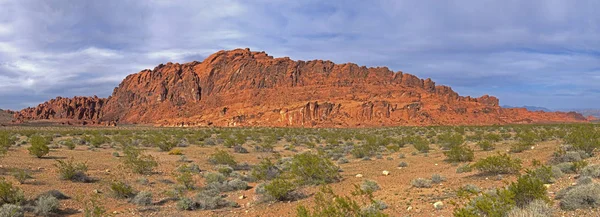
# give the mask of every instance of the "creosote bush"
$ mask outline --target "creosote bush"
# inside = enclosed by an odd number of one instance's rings
[[[150,155],[144,155],[140,149],[130,146],[126,146],[123,151],[124,152],[123,163],[126,167],[130,168],[134,172],[140,174],[152,174],[154,167],[158,167],[158,164],[154,157]]]
[[[0,205],[3,204],[17,204],[24,200],[24,196],[23,191],[19,188],[14,186],[3,178],[0,178]]]
[[[450,162],[465,162],[472,161],[474,158],[474,151],[465,145],[455,145],[457,146],[452,146],[449,151],[444,152],[447,158],[446,160]]]
[[[314,154],[307,152],[295,155],[292,159],[289,166],[289,170],[290,174],[296,178],[296,182],[300,184],[323,184],[336,182],[340,180],[340,176],[338,172],[339,168],[332,162],[327,158],[321,155]]]
[[[69,180],[75,182],[88,182],[92,181],[86,174],[86,172],[88,168],[86,163],[74,163],[72,157],[69,161],[55,160],[58,162],[54,165],[58,168],[59,178],[63,180]]]
[[[481,159],[471,166],[476,169],[480,172],[486,174],[494,175],[501,174],[517,174],[521,169],[521,159],[512,159],[509,155],[505,154],[501,154],[497,155],[491,156]]]
[[[297,206],[297,217],[310,217],[333,216],[348,216],[383,217],[389,216],[381,211],[381,209],[388,207],[369,196],[368,203],[363,203],[363,207],[355,200],[347,196],[339,196],[333,193],[332,189],[327,186],[323,186],[320,191],[314,196],[315,204],[312,211],[303,206]]]
[[[47,138],[42,136],[36,135],[35,135],[30,138],[30,141],[31,145],[28,149],[29,153],[32,155],[36,156],[37,158],[41,158],[49,153],[49,149],[48,144],[51,142]]]
[[[234,157],[226,151],[224,150],[217,150],[216,152],[209,157],[209,161],[211,164],[220,165],[228,165],[232,167],[234,167],[238,164],[237,163]]]
[[[129,185],[121,181],[115,181],[117,182],[113,182],[110,184],[110,188],[115,198],[124,199],[129,199],[133,198],[136,194],[134,189]]]

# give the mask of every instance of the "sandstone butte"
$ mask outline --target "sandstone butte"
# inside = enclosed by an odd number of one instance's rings
[[[263,52],[253,52],[248,49],[236,49],[229,51],[220,51],[199,62],[160,64],[152,70],[147,69],[126,77],[108,98],[89,97],[57,98],[34,107],[15,112],[14,117],[18,122],[37,120],[47,120],[72,124],[141,124],[161,126],[263,126],[286,127],[353,127],[455,125],[480,125],[530,123],[587,122],[587,118],[575,112],[531,112],[521,108],[509,109],[500,107],[497,97],[485,95],[478,98],[460,96],[449,87],[435,84],[431,79],[421,79],[413,75],[401,72],[394,72],[385,67],[369,68],[350,63],[342,64],[319,60],[307,61],[294,61],[286,57],[276,59]]]

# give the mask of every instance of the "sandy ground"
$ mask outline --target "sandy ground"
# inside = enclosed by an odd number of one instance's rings
[[[150,180],[151,185],[142,185],[135,182],[143,175],[134,174],[122,166],[120,157],[113,157],[113,152],[121,152],[107,147],[91,150],[86,146],[78,146],[74,151],[65,148],[53,149],[47,157],[39,159],[28,154],[27,145],[12,148],[6,156],[0,159],[0,175],[15,183],[19,183],[9,174],[12,168],[28,169],[34,178],[23,184],[15,184],[25,191],[26,197],[31,198],[50,189],[57,189],[73,198],[61,201],[62,215],[82,216],[83,202],[99,191],[99,198],[110,214],[117,216],[295,216],[297,205],[306,205],[310,207],[314,197],[309,197],[300,201],[256,204],[254,200],[254,189],[227,193],[227,198],[240,204],[240,208],[229,208],[211,211],[178,211],[175,207],[175,202],[169,202],[161,206],[138,207],[123,200],[114,199],[110,195],[109,183],[114,180],[122,180],[132,185],[136,190],[153,192],[155,201],[168,197],[165,192],[173,188],[174,184],[165,184],[163,180],[175,181],[173,172],[177,166],[181,165],[180,156],[170,155],[165,152],[159,152],[157,148],[150,148],[145,152],[156,157],[159,163],[156,174],[144,176]],[[495,176],[478,176],[475,171],[468,173],[456,173],[457,167],[445,162],[443,152],[435,145],[431,145],[434,149],[427,155],[422,154],[412,155],[415,149],[410,145],[393,154],[384,155],[382,159],[373,158],[369,162],[347,156],[351,163],[341,164],[343,181],[330,185],[337,194],[348,195],[354,190],[353,184],[359,184],[365,179],[375,180],[382,189],[374,193],[375,198],[383,201],[389,206],[384,212],[394,216],[451,216],[455,207],[452,203],[458,201],[454,193],[456,189],[467,184],[474,184],[483,189],[505,186],[517,177],[513,175],[506,175],[500,180]],[[93,183],[76,183],[60,180],[57,175],[56,160],[72,158],[77,162],[86,162],[89,168],[88,175],[99,180]],[[511,155],[521,159],[525,168],[531,167],[531,162],[535,159],[546,162],[559,145],[559,141],[540,142],[531,150]],[[209,164],[207,159],[218,147],[202,147],[192,146],[180,148],[188,159],[199,165],[203,171],[212,170],[214,166]],[[413,178],[429,178],[436,173],[446,177],[446,181],[431,188],[421,189],[411,187],[410,183]],[[251,151],[247,154],[232,153],[238,162],[256,163],[272,154]],[[468,144],[475,149],[476,159],[502,152],[507,152],[510,144],[504,142],[496,143],[496,151],[482,151],[473,144]],[[549,194],[552,198],[554,193],[576,181],[572,175],[567,175],[548,188]],[[600,210],[586,210],[573,212],[559,212],[556,216],[599,216]],[[279,146],[275,149],[284,156],[293,156],[294,152],[284,150]],[[444,201],[445,207],[440,210],[435,210],[432,204],[437,201]],[[308,195],[314,194],[319,188],[308,187],[301,190]],[[202,187],[204,181],[199,174],[195,178],[198,187]],[[401,160],[409,164],[405,169],[397,167]],[[598,157],[593,157],[587,162],[598,163]],[[384,169],[392,173],[387,176],[382,175]],[[399,159],[400,152],[405,155],[405,159]],[[554,206],[558,208],[558,201],[553,200]],[[356,174],[362,174],[363,178],[357,178]],[[257,182],[249,185],[256,186]]]

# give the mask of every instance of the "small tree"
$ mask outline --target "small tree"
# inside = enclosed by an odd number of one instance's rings
[[[28,149],[30,154],[36,156],[37,158],[41,158],[49,153],[49,149],[48,145],[50,142],[47,138],[37,135],[35,135],[30,138],[30,141],[31,145]]]

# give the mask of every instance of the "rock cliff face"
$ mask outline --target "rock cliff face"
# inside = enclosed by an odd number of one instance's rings
[[[21,120],[67,118],[100,122],[111,122],[176,126],[257,126],[336,127],[419,125],[476,125],[553,122],[584,122],[586,118],[576,113],[559,113],[529,112],[523,109],[506,109],[499,107],[499,99],[487,95],[477,98],[460,96],[449,87],[435,84],[431,79],[421,79],[413,75],[401,72],[394,72],[385,67],[369,68],[352,64],[335,64],[329,61],[294,61],[288,58],[274,58],[263,52],[251,52],[248,48],[217,52],[201,62],[161,64],[152,70],[146,70],[127,76],[108,99],[77,97],[73,99],[57,98],[33,108],[24,109],[14,116]]]
[[[31,120],[42,120],[46,119],[61,120],[74,120],[78,123],[88,123],[79,121],[87,121],[91,123],[98,123],[98,121],[102,116],[102,108],[108,99],[95,97],[82,97],[66,98],[58,97],[32,108],[27,108],[15,113],[14,118],[20,121]]]

